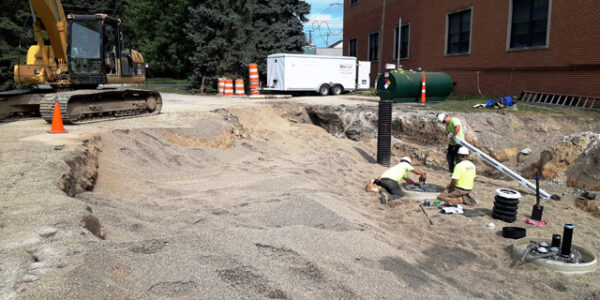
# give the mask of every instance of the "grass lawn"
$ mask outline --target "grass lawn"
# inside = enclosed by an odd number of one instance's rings
[[[166,78],[162,78],[155,77],[151,78],[147,78],[147,83],[150,84],[190,84],[189,80],[187,79],[180,79]]]
[[[521,102],[517,102],[513,107],[500,109],[498,108],[473,108],[474,105],[482,103],[484,104],[493,97],[469,96],[470,95],[451,94],[446,101],[433,103],[425,109],[438,110],[450,112],[499,112],[503,111],[508,113],[521,114],[549,114],[569,116],[586,115],[591,115],[600,116],[600,111],[579,110],[577,109],[549,106],[533,105]]]
[[[170,93],[186,95],[192,95],[194,94],[192,90],[185,87],[171,87],[167,86],[163,87],[163,86],[158,87],[154,87],[150,86],[151,87],[145,87],[145,89],[150,90],[157,91],[161,93]]]

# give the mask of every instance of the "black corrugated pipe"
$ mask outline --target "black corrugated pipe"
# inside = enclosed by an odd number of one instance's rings
[[[560,251],[561,256],[566,257],[570,257],[571,252],[572,240],[574,225],[572,224],[565,224],[562,239],[562,245]]]
[[[377,153],[377,163],[387,167],[391,166],[390,165],[391,149],[391,134],[392,112],[392,100],[380,100],[379,104],[378,119],[378,130]]]

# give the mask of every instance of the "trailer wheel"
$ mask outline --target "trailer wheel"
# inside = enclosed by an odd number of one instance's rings
[[[328,95],[330,90],[330,86],[327,84],[322,84],[319,89],[319,94],[322,96],[326,96]]]
[[[341,95],[343,92],[344,90],[342,85],[336,84],[331,89],[331,93],[334,95]]]

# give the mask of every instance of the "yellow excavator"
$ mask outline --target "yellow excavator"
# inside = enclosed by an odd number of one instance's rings
[[[0,119],[10,116],[39,113],[46,121],[51,122],[55,103],[59,103],[63,122],[72,124],[144,114],[158,114],[162,107],[162,99],[159,92],[133,88],[108,88],[98,89],[97,86],[144,84],[146,69],[143,57],[140,53],[126,47],[121,30],[121,20],[103,14],[87,15],[65,14],[61,2],[57,0],[28,0],[34,20],[33,26],[37,43],[29,48],[25,64],[14,66],[14,79],[15,83],[46,85],[51,89],[16,90],[0,93]]]

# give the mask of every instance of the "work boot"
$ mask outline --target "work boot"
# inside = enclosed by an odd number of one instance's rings
[[[463,196],[462,195],[463,200],[463,204],[464,204],[468,206],[472,206],[476,204],[477,204],[476,200],[468,194]]]
[[[387,205],[389,200],[390,200],[390,196],[386,189],[382,189],[380,195],[380,203],[384,205]]]

